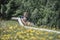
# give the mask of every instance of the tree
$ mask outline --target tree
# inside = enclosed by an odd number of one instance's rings
[[[27,11],[31,14],[29,20],[35,23],[35,24],[40,26],[41,25],[54,26],[58,27],[56,26],[60,27],[59,23],[60,25],[59,21],[60,23],[60,11],[59,13],[60,9],[60,0],[4,0],[5,1],[1,3],[1,9],[0,7],[1,11],[0,15],[1,13],[3,18],[7,18],[7,19],[12,17],[13,16],[18,16],[23,15],[21,14],[25,11]],[[5,16],[4,17],[4,15],[5,15]],[[3,0],[2,0],[2,1],[3,1]]]

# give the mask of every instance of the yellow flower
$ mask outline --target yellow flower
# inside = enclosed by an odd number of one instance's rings
[[[9,29],[13,29],[12,25],[11,27],[10,25]]]
[[[30,35],[33,35],[33,33],[30,33]]]
[[[33,36],[34,37],[30,37],[32,38],[30,39],[37,40],[37,38]]]
[[[3,34],[2,39],[9,39],[11,35],[9,34],[5,35],[4,36]]]
[[[18,35],[22,34],[22,32],[17,32],[16,35]]]
[[[42,35],[44,33],[40,31],[41,32],[36,32],[36,34],[38,34]]]
[[[19,34],[19,38],[23,38],[24,40],[24,36],[20,35]]]
[[[14,26],[14,29],[18,27],[16,26],[18,25]]]
[[[6,38],[2,37],[0,38],[3,40]]]
[[[38,35],[41,33],[37,32],[35,33]]]
[[[60,39],[60,35],[58,35],[59,40]]]
[[[11,30],[6,30],[7,32],[11,32]]]
[[[30,29],[25,32],[30,32],[30,33],[34,31],[31,29]]]
[[[28,40],[26,37],[24,40]]]
[[[46,40],[46,38],[41,37],[40,40]]]
[[[16,39],[18,37],[16,36],[13,38]]]
[[[1,31],[3,29],[1,28],[0,28]]]
[[[52,35],[55,33],[51,32],[49,33]]]
[[[48,38],[52,40],[54,38],[51,36]]]
[[[45,34],[48,34],[48,32],[45,32]]]

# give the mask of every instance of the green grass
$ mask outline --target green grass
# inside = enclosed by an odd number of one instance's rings
[[[60,34],[55,33],[51,32],[40,31],[40,30],[27,29],[19,25],[17,21],[10,20],[8,21],[1,21],[1,22],[0,26],[1,24],[0,29],[0,40],[60,40]]]

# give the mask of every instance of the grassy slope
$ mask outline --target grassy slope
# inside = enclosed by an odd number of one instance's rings
[[[49,33],[49,32],[45,32],[46,31],[32,30],[32,29],[25,29],[24,27],[19,26],[19,24],[16,21],[4,21],[2,22],[2,25],[0,25],[0,26],[2,26],[2,27],[0,27],[0,38],[1,40],[58,40],[58,39],[60,40],[60,34],[54,33],[51,32]],[[2,25],[3,25],[3,26]]]

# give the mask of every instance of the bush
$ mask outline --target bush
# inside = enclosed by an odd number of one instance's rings
[[[9,19],[13,16],[18,16],[23,15],[21,14],[25,11],[27,11],[31,14],[29,18],[31,18],[29,20],[35,23],[35,24],[40,26],[41,25],[54,26],[58,27],[56,26],[60,27],[59,23],[60,21],[60,11],[59,13],[60,7],[60,0],[6,0],[2,2],[1,0],[2,4],[1,2],[1,9],[0,7],[1,11],[0,14],[2,14],[2,18],[6,18]]]

